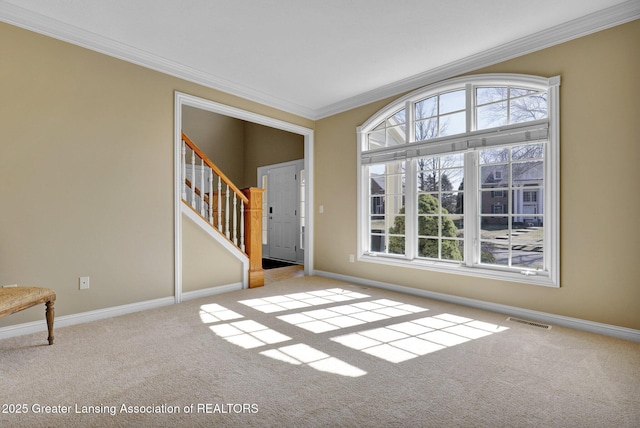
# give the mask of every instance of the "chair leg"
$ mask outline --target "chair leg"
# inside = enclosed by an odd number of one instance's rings
[[[48,339],[49,345],[52,345],[54,341],[53,329],[54,319],[54,301],[46,301],[46,319],[48,330]]]

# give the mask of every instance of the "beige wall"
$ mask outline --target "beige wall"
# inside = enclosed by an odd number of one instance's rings
[[[561,75],[561,180],[562,288],[556,289],[348,261],[348,255],[356,252],[356,128],[390,100],[381,101],[318,121],[312,121],[0,23],[0,94],[0,121],[2,154],[0,158],[0,193],[3,209],[0,218],[0,284],[20,283],[53,287],[58,295],[57,316],[66,315],[173,295],[173,117],[174,91],[188,93],[315,130],[315,204],[326,208],[315,216],[315,265],[318,269],[616,325],[640,329],[640,265],[637,261],[640,230],[634,222],[640,206],[633,187],[640,182],[640,137],[637,125],[640,65],[637,53],[640,25],[637,21],[484,69],[480,71]],[[36,307],[0,320],[0,327],[42,319],[42,310]],[[91,290],[78,291],[79,276],[91,276]]]
[[[219,114],[185,106],[183,112],[183,130],[203,151],[234,183],[238,188],[257,187],[257,167],[296,160],[304,158],[304,136],[262,125],[233,118]]]
[[[242,281],[242,263],[210,236],[203,232],[201,228],[183,214],[182,229],[182,288],[183,292],[195,291],[223,285],[238,283]]]
[[[0,193],[2,208],[0,216],[0,284],[40,285],[53,288],[57,291],[56,315],[61,316],[171,296],[174,290],[173,148],[174,92],[179,91],[313,129],[312,121],[191,83],[5,24],[0,22],[0,92],[2,99],[0,106]],[[42,309],[36,307],[0,320],[0,327],[43,319]],[[91,276],[91,289],[78,291],[79,276]]]
[[[356,128],[391,100],[383,101],[317,121],[315,137],[315,203],[324,205],[324,214],[316,214],[315,233],[315,268],[327,271],[572,317],[632,328],[640,329],[640,234],[636,219],[640,206],[636,188],[640,182],[640,102],[640,57],[637,50],[640,37],[640,20],[496,65],[476,72],[509,72],[561,77],[561,288],[557,289],[418,270],[397,268],[364,262],[348,263],[348,255],[356,253]]]
[[[253,123],[246,122],[245,127],[245,178],[244,182],[246,187],[258,187],[257,178],[257,168],[261,166],[271,165],[305,158],[304,157],[304,136]]]
[[[237,187],[243,188],[244,173],[245,139],[245,121],[188,106],[183,106],[182,129],[187,135]]]

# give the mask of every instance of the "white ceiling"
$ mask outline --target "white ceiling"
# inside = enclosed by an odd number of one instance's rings
[[[640,0],[446,0],[84,0],[0,0],[0,20],[221,90],[309,118],[316,119],[500,61],[632,20],[640,18]]]

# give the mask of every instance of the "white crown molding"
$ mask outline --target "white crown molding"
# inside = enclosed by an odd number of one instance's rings
[[[0,0],[0,20],[10,24],[98,52],[160,72],[306,118],[316,120],[424,86],[429,84],[536,51],[640,18],[640,1],[631,0],[532,35],[427,71],[318,109],[314,109],[284,100],[277,97],[218,77],[133,47],[22,8]]]
[[[640,18],[640,2],[636,0],[631,0],[617,5],[508,43],[461,59],[410,77],[316,110],[316,120],[400,94],[485,67],[594,33],[609,28],[629,22]]]
[[[312,118],[315,114],[314,110],[279,98],[196,69],[97,34],[5,2],[0,0],[0,21],[88,49],[147,68],[227,93],[258,103],[307,118]]]

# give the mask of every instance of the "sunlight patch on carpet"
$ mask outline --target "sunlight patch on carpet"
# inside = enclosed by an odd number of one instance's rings
[[[226,321],[236,319],[243,318],[243,316],[222,306],[218,304],[207,304],[201,306],[199,314],[202,322],[207,324],[210,323],[222,321]]]
[[[367,374],[367,372],[305,344],[296,344],[275,349],[264,351],[259,354],[281,361],[296,365],[307,365],[319,371],[350,377],[358,377]]]
[[[331,338],[331,340],[350,348],[366,353],[393,363],[398,363],[476,339],[507,330],[509,328],[450,314],[442,314],[432,317],[427,317],[374,329],[367,330]]]
[[[380,299],[372,301],[355,303],[351,304],[279,316],[277,318],[283,321],[314,333],[321,333],[401,316],[409,315],[421,312],[427,311],[428,309],[387,299]]]
[[[307,331],[318,334],[349,328],[353,332],[328,339],[354,350],[394,363],[399,363],[507,330],[506,327],[448,313],[408,320],[389,324],[394,318],[418,316],[430,309],[389,299],[361,300],[372,296],[339,288],[286,294],[239,301],[243,305],[266,314],[285,311],[291,311],[281,315],[273,314],[274,318]],[[251,319],[228,322],[245,317],[216,303],[200,306],[200,317],[203,323],[212,324],[208,328],[222,339],[248,350],[293,340],[292,338]],[[345,362],[308,345],[301,343],[262,351],[258,354],[289,364],[307,366],[323,372],[352,377],[364,376],[366,372]],[[386,325],[366,329],[359,327],[382,320]],[[344,304],[343,301],[360,300]],[[327,305],[321,308],[312,308],[319,305]]]
[[[252,320],[246,320],[231,323],[214,325],[209,327],[215,334],[231,343],[239,346],[245,349],[250,349],[291,340],[291,338]]]
[[[339,288],[331,288],[333,289],[311,291],[298,293],[238,301],[243,304],[264,313],[270,313],[334,303],[370,297],[364,294]]]

